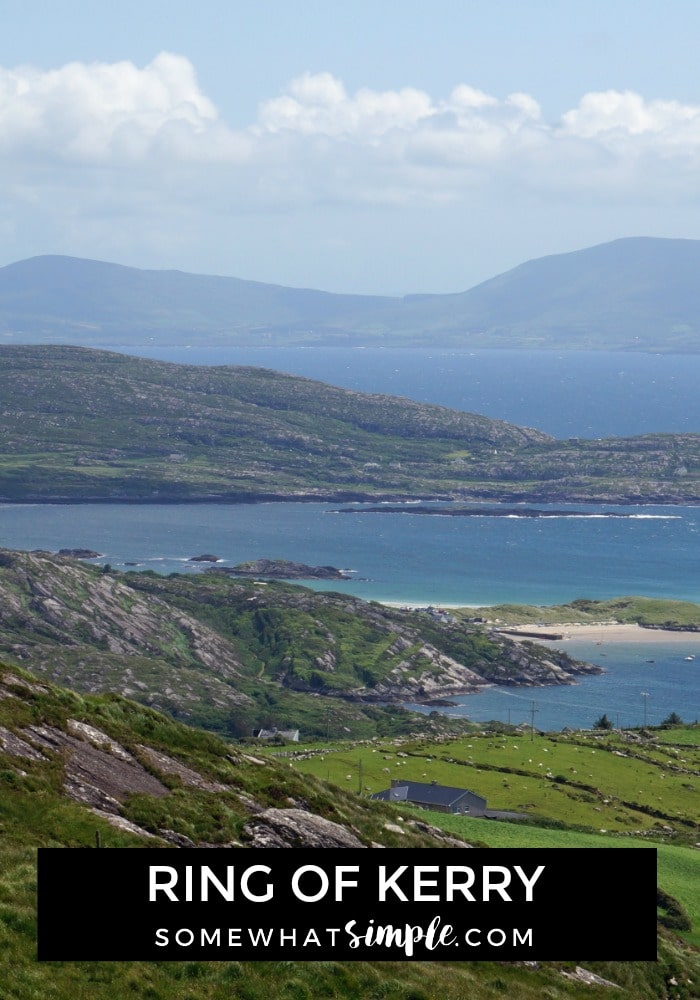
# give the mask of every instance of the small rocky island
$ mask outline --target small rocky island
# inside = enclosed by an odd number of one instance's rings
[[[85,548],[62,548],[56,553],[60,556],[77,559],[93,559],[100,558],[103,554],[94,550]]]
[[[258,559],[241,563],[233,567],[218,567],[209,571],[244,577],[262,577],[274,579],[309,579],[344,580],[353,578],[350,572],[331,566],[310,566],[302,563],[281,559]]]

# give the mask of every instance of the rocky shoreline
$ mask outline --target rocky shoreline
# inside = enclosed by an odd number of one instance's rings
[[[29,493],[24,496],[0,496],[0,504],[53,505],[120,504],[155,506],[214,504],[228,505],[274,503],[330,503],[393,504],[417,507],[418,503],[490,503],[499,505],[518,503],[563,504],[576,503],[584,506],[598,504],[629,506],[663,505],[670,506],[700,506],[700,491],[683,494],[676,492],[652,491],[648,492],[598,491],[589,494],[574,490],[507,490],[500,484],[493,488],[485,487],[441,493],[370,492],[365,490],[327,489],[282,492],[274,491],[229,492],[200,494],[176,493],[160,494],[156,488],[147,495],[116,494],[104,495],[50,495]],[[559,516],[571,516],[570,512],[559,512]],[[387,512],[388,508],[381,506],[377,512]]]

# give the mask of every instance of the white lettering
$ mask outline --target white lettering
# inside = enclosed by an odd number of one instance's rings
[[[172,887],[177,883],[178,877],[177,871],[173,868],[169,866],[159,866],[153,865],[149,867],[149,902],[155,901],[157,892],[165,892],[171,901],[178,901]],[[168,882],[158,882],[158,875],[166,873],[170,876]]]
[[[482,898],[484,902],[490,901],[490,894],[495,891],[501,896],[504,901],[511,901],[511,897],[505,890],[510,883],[512,878],[510,870],[503,866],[497,866],[484,866],[483,871],[483,875]],[[500,879],[496,878],[500,875]]]
[[[376,925],[372,918],[364,932],[356,930],[357,921],[353,920],[347,923],[344,929],[349,938],[349,947],[354,950],[362,946],[402,949],[407,958],[414,954],[416,944],[422,942],[428,951],[457,944],[457,939],[450,924],[441,925],[441,917],[435,916],[425,930],[422,926],[406,924],[402,926],[384,925]]]
[[[336,875],[335,884],[335,901],[343,901],[343,890],[346,888],[357,888],[358,884],[357,880],[348,880],[343,878],[343,874],[350,873],[357,874],[359,871],[359,866],[337,866],[335,870]]]
[[[461,893],[467,901],[475,902],[475,896],[468,890],[473,886],[475,879],[475,874],[473,869],[469,867],[451,866],[447,869],[446,890],[446,897],[448,902],[453,902],[455,893]],[[457,880],[457,875],[462,875],[466,877],[463,882]]]
[[[533,928],[524,929],[514,928],[507,930],[500,928],[491,928],[486,932],[486,940],[491,947],[498,948],[509,942],[514,947],[533,947]],[[482,928],[470,928],[464,934],[464,941],[470,947],[478,947],[482,945]]]
[[[303,942],[302,947],[306,947],[312,944],[319,947],[322,945],[315,930],[312,927],[308,932]]]
[[[233,879],[234,871],[233,866],[227,866],[227,883],[225,886],[214,873],[209,866],[202,866],[200,873],[200,897],[202,901],[209,901],[209,883],[211,883],[223,898],[228,901],[233,901],[234,897],[234,886]]]
[[[268,947],[273,933],[273,929],[268,929],[258,928],[255,930],[248,928],[248,935],[254,947],[261,944],[264,947]]]
[[[329,880],[325,871],[320,867],[313,865],[305,865],[294,873],[292,880],[292,888],[295,896],[302,901],[307,902],[315,902],[321,899],[327,894],[329,886]],[[318,876],[320,881],[320,888],[316,893],[312,894],[304,893],[299,884],[302,876],[308,873],[312,873]]]
[[[399,900],[403,902],[407,902],[408,898],[396,882],[407,869],[407,865],[402,865],[397,869],[387,878],[386,866],[381,865],[379,868],[379,902],[385,902],[389,890],[393,891]]]
[[[164,894],[171,902],[192,901],[194,897],[194,887],[197,876],[192,865],[186,865],[182,871],[170,866],[153,865],[149,867],[149,902],[157,901],[159,894]],[[235,866],[227,865],[223,881],[210,866],[201,865],[198,872],[199,884],[199,899],[207,903],[214,892],[227,902],[233,902],[236,897]],[[253,902],[266,902],[274,897],[274,885],[269,882],[259,886],[257,892],[252,889],[250,883],[255,876],[262,874],[270,876],[272,869],[264,865],[254,865],[242,870],[239,889],[244,898]],[[179,895],[175,891],[175,887],[179,887]]]
[[[436,893],[427,893],[423,892],[424,888],[437,888],[438,883],[436,879],[430,879],[423,877],[429,873],[436,873],[440,870],[438,866],[418,866],[414,868],[414,900],[428,902],[440,902],[440,895]]]
[[[533,892],[532,892],[534,885],[544,871],[546,867],[540,864],[530,878],[527,877],[520,866],[517,865],[513,867],[516,873],[517,873],[526,889],[526,901],[530,903],[533,899]]]
[[[271,883],[267,883],[265,887],[265,892],[261,895],[253,893],[249,888],[249,882],[253,874],[263,873],[269,875],[271,871],[269,867],[262,865],[255,865],[245,870],[241,878],[240,887],[242,892],[246,899],[255,902],[263,902],[268,901],[273,898],[274,888]]]

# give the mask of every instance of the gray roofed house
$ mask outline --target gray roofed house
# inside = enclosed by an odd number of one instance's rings
[[[438,811],[457,814],[468,814],[474,816],[482,816],[486,813],[487,800],[466,789],[446,786],[433,782],[428,783],[393,779],[390,788],[372,795],[373,799],[392,802],[406,802]]]
[[[299,729],[293,730],[280,730],[275,728],[269,729],[260,728],[254,729],[252,734],[254,738],[270,740],[278,738],[293,742],[298,742],[300,737],[300,733]]]

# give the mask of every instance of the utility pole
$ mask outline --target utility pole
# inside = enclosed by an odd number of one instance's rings
[[[358,793],[361,797],[362,794],[363,782],[363,764],[361,756],[359,759],[358,776]]]
[[[641,694],[643,698],[644,704],[643,725],[645,729],[647,725],[647,700],[649,696],[649,692],[645,691],[642,691]]]
[[[535,701],[532,701],[531,706],[531,741],[534,741],[534,719],[535,715],[538,710]]]

